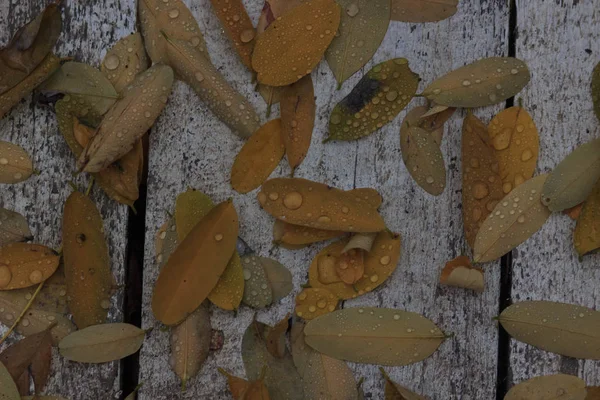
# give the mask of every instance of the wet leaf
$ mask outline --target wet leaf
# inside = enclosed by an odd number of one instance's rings
[[[14,381],[6,368],[4,364],[0,363],[0,399],[5,400],[20,400],[21,398],[17,387]]]
[[[352,372],[345,362],[327,356],[314,350],[305,343],[304,327],[304,323],[298,321],[292,326],[291,337],[291,345],[294,362],[304,384],[304,391],[306,399],[358,400],[358,394],[355,380]]]
[[[25,288],[38,284],[47,279],[55,272],[58,267],[60,258],[54,250],[42,245],[17,242],[6,245],[0,248],[0,290],[9,290]]]
[[[440,147],[444,132],[444,124],[454,113],[456,109],[443,106],[433,106],[431,109],[426,106],[418,106],[409,111],[405,117],[401,126],[401,130],[413,126],[421,128],[429,132],[433,136],[432,140]],[[444,107],[444,111],[435,111],[439,107]]]
[[[340,21],[340,8],[333,0],[312,0],[303,3],[294,8],[292,12],[286,13],[271,23],[266,30],[257,37],[252,58],[252,65],[257,74],[258,82],[273,86],[284,86],[295,82],[312,71],[320,61],[333,38],[338,28]]]
[[[266,345],[266,338],[271,327],[257,321],[253,321],[249,326],[245,332],[242,341],[242,358],[246,372],[246,376],[250,381],[260,379],[264,367],[267,366],[264,378],[264,382],[268,389],[271,399],[276,400],[304,400],[302,382],[294,365],[291,355],[287,350],[282,358],[275,357],[268,352]]]
[[[18,103],[60,67],[60,61],[58,57],[51,53],[50,53],[40,63],[27,77],[11,88],[0,94],[0,119],[4,117],[10,110],[14,106]]]
[[[597,386],[593,387],[587,387],[587,397],[584,399],[587,400],[596,400],[600,399],[600,386]]]
[[[219,119],[226,124],[234,133],[243,138],[250,137],[259,127],[259,120],[252,106],[247,99],[233,89],[220,73],[203,54],[189,42],[178,40],[168,37],[166,47],[169,62],[172,66],[178,78],[188,84]]]
[[[211,330],[210,315],[205,302],[192,313],[180,324],[174,327],[171,331],[170,339],[171,351],[171,358],[170,363],[174,371],[182,382],[182,387],[185,388],[188,381],[197,375],[208,355],[211,338]]]
[[[576,376],[560,374],[535,377],[520,383],[511,388],[503,400],[546,400],[557,399],[582,400],[586,399],[586,393],[585,382]]]
[[[497,156],[492,147],[486,126],[473,113],[468,113],[463,122],[462,133],[462,199],[463,223],[466,242],[473,248],[478,233],[482,224],[504,196],[502,189],[502,182],[499,172]]]
[[[276,220],[273,229],[274,242],[277,244],[300,245],[306,245],[342,236],[345,232],[339,231],[325,230],[290,224],[280,220]]]
[[[338,32],[327,49],[325,57],[329,66],[340,85],[351,76],[366,65],[379,47],[387,31],[391,14],[391,5],[390,0],[376,0],[372,1],[362,0],[336,0],[342,9],[340,25]]]
[[[503,183],[503,191],[506,195],[514,188],[531,178],[535,172],[539,150],[539,138],[537,129],[533,120],[528,112],[523,107],[511,107],[502,111],[493,118],[489,127],[489,134],[490,142],[495,151],[499,166],[499,173]]]
[[[179,244],[175,223],[175,219],[171,218],[163,225],[157,233],[156,242],[156,255],[158,264],[161,269],[166,263]]]
[[[577,204],[579,205],[564,210],[563,213],[567,215],[573,220],[578,220],[579,217],[581,213],[584,203]]]
[[[30,392],[30,378],[31,380],[30,374],[28,370],[25,370],[21,375],[15,382],[19,392],[21,396],[25,396],[29,394]]]
[[[281,115],[281,133],[289,165],[292,171],[303,161],[310,147],[314,124],[316,107],[313,84],[311,76],[307,75],[298,81],[284,88],[281,97],[280,111]]]
[[[348,285],[340,281],[336,281],[335,266],[340,255],[347,242],[346,240],[337,241],[323,249],[313,260],[309,269],[309,282],[312,288],[326,288],[342,300],[350,299],[371,291],[381,285],[395,270],[400,257],[401,240],[399,235],[382,230],[376,237],[372,250],[366,255],[364,277],[353,285]]]
[[[0,247],[4,246],[11,243],[28,241],[33,239],[27,220],[19,213],[4,208],[0,208]]]
[[[492,57],[479,60],[451,72],[434,81],[423,91],[422,95],[438,104],[454,107],[470,108],[487,106],[500,103],[520,92],[530,79],[530,75],[527,65],[521,60],[510,57]]]
[[[512,305],[503,311],[497,319],[513,338],[541,349],[566,356],[583,359],[600,359],[600,312],[585,307],[569,304],[546,301],[524,301]]]
[[[395,58],[376,65],[366,74],[343,100],[337,104],[332,112],[329,123],[329,135],[328,140],[352,140],[359,139],[368,135],[392,121],[405,108],[415,95],[419,81],[419,76],[410,70],[407,59],[401,58]]]
[[[267,119],[270,115],[271,106],[280,102],[280,99],[284,89],[287,87],[285,86],[280,86],[278,87],[260,84],[256,85],[256,89],[266,103],[267,105]]]
[[[24,396],[20,399],[23,400],[69,400],[65,398],[58,396],[48,396],[42,395],[44,396],[35,395],[37,396]],[[129,400],[131,399],[127,399],[125,400]]]
[[[440,195],[444,190],[446,186],[446,169],[444,159],[439,144],[432,133],[416,126],[410,126],[404,121],[400,130],[400,144],[403,160],[407,170],[418,185],[427,192],[435,196]]]
[[[258,257],[264,269],[268,281],[272,291],[273,302],[278,302],[289,294],[293,290],[292,275],[290,271],[280,263],[272,259],[264,257]]]
[[[345,247],[342,252],[344,253],[348,252],[353,249],[360,249],[366,252],[370,252],[373,246],[373,243],[376,237],[376,233],[358,233],[351,236],[350,239]]]
[[[201,221],[214,207],[214,204],[210,197],[200,191],[192,189],[188,189],[188,190],[178,195],[176,199],[175,212],[174,216],[175,218],[178,240],[183,241],[190,231],[191,232],[197,223]]]
[[[242,0],[211,0],[213,11],[218,17],[225,32],[232,43],[234,48],[237,52],[243,63],[252,72],[252,65],[251,56],[254,45],[254,40],[256,33],[251,20],[247,13]]]
[[[256,29],[257,33],[263,33],[269,25],[273,22],[278,18],[289,12],[296,7],[304,2],[306,0],[265,0],[264,5],[259,18]]]
[[[244,145],[236,157],[231,170],[231,184],[234,190],[240,193],[247,193],[259,187],[269,176],[277,166],[282,158],[285,151],[284,142],[282,138],[281,123],[281,119],[275,119],[266,123],[253,134]]]
[[[484,273],[482,269],[472,266],[468,257],[464,256],[459,256],[453,260],[449,261],[445,266],[441,273],[440,280],[440,284],[474,290],[479,292],[483,292],[485,287]]]
[[[324,184],[298,178],[275,178],[264,183],[258,195],[259,202],[266,211],[277,218],[293,224],[328,230],[338,230],[352,232],[377,232],[385,229],[385,223],[372,203],[352,193],[330,187]]]
[[[338,277],[345,283],[349,285],[352,285],[362,279],[364,274],[365,255],[365,251],[361,249],[352,249],[348,251],[342,251],[336,263],[336,272]]]
[[[454,15],[457,11],[458,0],[392,0],[392,11],[391,19],[396,21],[421,23],[424,22],[434,22],[443,20]]]
[[[155,285],[152,301],[152,309],[157,319],[167,325],[173,325],[178,323],[197,308],[206,298],[215,286],[234,252],[238,233],[238,219],[233,203],[229,200],[218,205],[209,212],[191,231],[171,255],[160,273]]]
[[[173,81],[173,71],[168,66],[158,64],[153,66],[146,71],[138,75],[132,84],[126,88],[121,97],[106,114],[98,127],[97,132],[78,159],[78,169],[87,172],[99,172],[129,152],[135,144],[151,127],[163,109]]]
[[[577,205],[585,200],[593,190],[595,183],[600,179],[600,139],[595,139],[577,148],[561,161],[552,172],[548,178],[542,192],[542,202],[553,212],[560,211]]]
[[[598,119],[600,119],[600,63],[598,63],[594,69],[592,74],[591,85],[591,91],[594,109],[594,111]]]
[[[19,183],[29,178],[33,172],[33,166],[31,158],[23,148],[10,142],[0,141],[0,183],[9,184]]]
[[[269,353],[275,357],[280,358],[284,357],[287,351],[286,344],[285,335],[287,331],[289,326],[289,322],[290,314],[288,313],[284,318],[275,325],[272,329],[268,330],[266,338],[266,346]]]
[[[295,308],[296,315],[306,320],[310,320],[334,311],[337,307],[338,303],[338,298],[328,290],[323,288],[304,288],[298,295],[295,300],[296,303]]]
[[[246,256],[242,258],[243,273],[245,282],[243,297],[243,303],[254,308],[263,308],[269,306],[273,301],[273,292],[260,258],[255,256]]]
[[[433,354],[444,340],[446,335],[432,322],[419,314],[400,310],[379,308],[350,308],[329,313],[311,321],[307,324],[304,332],[306,336],[306,343],[314,349],[334,358],[353,362],[397,366],[406,365],[421,361]]]
[[[59,344],[60,354],[68,360],[85,363],[102,363],[121,359],[130,355],[138,351],[141,346],[145,336],[145,331],[129,324],[123,323],[107,323],[109,324],[94,325],[72,333],[63,339]]]
[[[406,388],[393,381],[388,375],[383,368],[379,368],[385,379],[385,400],[427,400],[426,398],[413,392]]]
[[[241,378],[234,376],[219,368],[219,372],[220,372],[227,377],[229,388],[234,400],[270,400],[269,394],[268,390],[263,381],[265,376],[261,376],[258,380],[251,382]]]
[[[144,48],[144,44],[140,33],[134,33],[120,39],[107,53],[104,58],[101,65],[101,71],[112,84],[117,93],[121,93],[130,84],[134,81],[136,75],[146,70],[149,66],[149,60]]]
[[[82,193],[75,191],[67,199],[64,209],[62,232],[63,232],[63,254],[70,311],[73,315],[73,320],[80,329],[105,322],[110,306],[110,299],[113,290],[116,285],[112,274],[108,246],[105,238],[102,218],[93,201]]]
[[[596,184],[592,192],[584,204],[581,214],[577,220],[577,224],[574,233],[574,245],[580,257],[597,249],[600,248],[600,181],[596,183]]]

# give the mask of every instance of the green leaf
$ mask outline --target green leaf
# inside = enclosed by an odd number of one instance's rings
[[[0,361],[0,399],[5,400],[20,400],[21,398],[20,394],[14,381],[5,366]]]
[[[254,308],[263,308],[269,306],[273,301],[273,292],[262,262],[261,257],[253,256],[246,256],[242,258],[243,273],[245,281],[243,299],[243,303]]]
[[[264,257],[259,257],[261,263],[264,269],[268,281],[272,291],[273,302],[278,302],[289,294],[293,290],[292,275],[288,269],[280,263],[272,259]]]

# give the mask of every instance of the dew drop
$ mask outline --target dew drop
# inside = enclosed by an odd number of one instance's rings
[[[0,158],[0,163],[1,165],[5,165],[8,164],[8,160],[5,158]]]
[[[244,43],[248,43],[253,40],[255,36],[255,32],[254,29],[247,29],[243,31],[242,31],[240,35],[240,40]]]
[[[389,264],[391,260],[390,256],[387,256],[387,255],[380,258],[380,263],[385,266]]]
[[[0,266],[0,288],[7,287],[10,282],[12,278],[12,274],[10,270],[7,266],[3,265],[4,266]]]
[[[204,75],[200,72],[196,72],[195,75],[196,80],[200,82],[202,82],[204,79]]]
[[[168,13],[169,17],[173,19],[178,17],[179,15],[179,10],[177,9],[170,9]]]
[[[118,57],[118,56],[111,54],[106,57],[104,61],[104,65],[108,70],[112,70],[116,69],[119,65],[120,61]]]
[[[283,203],[285,207],[291,210],[295,210],[301,207],[302,203],[303,203],[303,199],[302,195],[298,192],[291,192],[287,194],[286,194],[283,200]]]
[[[29,280],[33,283],[36,284],[42,281],[43,277],[43,275],[41,271],[39,270],[35,270],[31,272],[29,276]]]
[[[475,182],[472,188],[472,194],[474,198],[480,200],[488,196],[489,192],[489,190],[487,184],[481,181],[476,181],[478,182]]]
[[[357,4],[355,3],[353,3],[349,5],[346,10],[347,14],[351,17],[353,17],[357,15],[359,11],[359,8]]]
[[[215,241],[219,242],[223,239],[223,235],[219,233],[214,236]]]

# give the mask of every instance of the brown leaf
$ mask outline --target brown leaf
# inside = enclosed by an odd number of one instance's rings
[[[592,192],[584,203],[581,214],[577,220],[577,224],[574,233],[574,244],[579,256],[581,257],[599,248],[600,248],[600,181],[596,183]]]
[[[33,172],[33,167],[32,160],[24,149],[18,145],[3,141],[0,141],[0,183],[12,184],[21,182],[29,178]]]
[[[464,256],[459,256],[453,260],[449,261],[445,266],[441,273],[440,280],[441,284],[474,290],[479,292],[483,292],[485,287],[484,274],[482,269],[472,266],[468,257]]]
[[[587,397],[584,399],[587,400],[600,400],[600,386],[595,386],[597,387],[587,387]]]
[[[522,382],[512,387],[506,395],[504,400],[543,400],[558,399],[581,400],[586,399],[586,393],[585,382],[581,379],[575,376],[560,374],[541,376],[532,378]]]
[[[262,33],[266,30],[268,26],[278,18],[289,12],[296,7],[304,2],[304,0],[265,0],[264,5],[259,18],[256,29],[257,33]]]
[[[422,23],[423,22],[436,22],[450,17],[455,14],[457,10],[458,0],[392,0],[392,12],[391,19],[397,21]]]
[[[58,267],[60,258],[54,250],[42,245],[17,242],[9,244],[0,248],[0,290],[10,290],[24,288],[38,284],[47,279],[55,272]]]
[[[341,231],[326,230],[290,224],[281,220],[275,220],[273,230],[274,241],[276,244],[299,245],[304,246],[309,244],[326,240],[341,236],[345,233]]]
[[[351,285],[363,278],[364,272],[364,265],[365,251],[361,249],[350,249],[352,250],[342,252],[336,263],[336,272],[340,279],[346,284]]]
[[[136,75],[146,70],[149,66],[149,60],[146,54],[141,34],[136,32],[120,39],[107,53],[102,61],[101,68],[102,73],[109,79],[117,93],[121,93],[130,84],[134,81]]]
[[[20,397],[18,389],[13,379],[6,368],[3,363],[0,363],[0,395],[2,400],[20,400]]]
[[[28,370],[25,370],[21,375],[15,382],[16,385],[21,396],[27,396],[30,392],[30,374]]]
[[[581,203],[575,206],[564,210],[563,213],[567,215],[572,219],[577,221],[581,213],[584,203]]]
[[[328,290],[323,288],[305,288],[300,292],[296,298],[295,312],[297,316],[302,318],[305,320],[311,320],[325,314],[332,312],[337,308],[338,302],[338,298]]]
[[[264,372],[257,381],[250,382],[244,379],[234,376],[219,368],[219,372],[227,377],[230,391],[234,400],[270,400],[269,393],[267,388],[264,383]]]
[[[251,56],[254,45],[254,40],[256,33],[251,20],[247,13],[242,0],[211,0],[213,10],[221,22],[223,29],[229,38],[245,66],[252,72],[252,67]]]
[[[385,400],[426,400],[428,399],[413,392],[393,381],[385,371],[382,367],[380,370],[383,375],[385,379]]]
[[[33,376],[36,390],[36,393],[41,392],[46,383],[49,374],[51,362],[51,353],[52,337],[47,329],[43,331],[25,338],[6,348],[0,355],[0,363],[5,365],[13,380],[17,381],[31,365],[31,372]]]
[[[292,277],[291,271],[274,259],[263,257],[258,257],[266,275],[270,287],[272,292],[272,301],[277,302],[285,297],[293,290]]]
[[[48,330],[43,337],[37,352],[34,357],[31,364],[31,374],[33,377],[35,388],[35,394],[39,393],[43,391],[49,378],[52,361],[52,336]]]
[[[0,208],[0,247],[4,246],[11,243],[18,242],[28,241],[33,239],[27,220],[22,215],[18,213],[4,208]]]
[[[277,358],[281,358],[285,355],[286,351],[286,344],[285,335],[287,331],[289,326],[289,322],[290,314],[288,313],[285,317],[269,330],[266,337],[266,347],[270,354]]]

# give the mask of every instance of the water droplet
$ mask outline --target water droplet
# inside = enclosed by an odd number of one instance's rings
[[[307,294],[304,292],[302,292],[298,295],[298,299],[301,300],[305,300],[307,298]]]
[[[196,80],[200,82],[202,82],[204,79],[204,75],[200,72],[196,72],[195,75]]]
[[[375,283],[376,282],[377,282],[379,278],[377,274],[375,274],[370,277],[371,282]]]
[[[10,282],[12,278],[12,274],[10,270],[7,266],[3,265],[1,266],[0,267],[0,288],[6,287]]]
[[[223,235],[219,233],[215,235],[214,238],[217,242],[219,242],[223,239]]]
[[[106,57],[104,61],[104,65],[108,70],[112,70],[116,69],[119,65],[120,61],[118,57],[118,56],[111,54]]]
[[[273,200],[274,201],[278,199],[279,198],[279,194],[276,192],[271,192],[269,195],[269,199]]]
[[[434,178],[430,176],[429,175],[426,179],[426,182],[430,184],[434,183]]]
[[[28,327],[30,325],[30,321],[27,319],[23,319],[21,322],[22,326],[24,327]]]
[[[462,83],[463,86],[467,87],[471,85],[471,81],[467,80],[464,80]]]
[[[109,309],[111,304],[110,301],[111,300],[105,299],[101,301],[100,305],[102,309]]]
[[[0,158],[0,163],[1,165],[5,165],[8,164],[8,160],[5,158]]]
[[[525,221],[525,217],[524,215],[520,215],[517,219],[518,222],[520,223],[524,223]]]
[[[518,74],[518,70],[516,69],[511,69],[511,74],[515,75]]]
[[[357,4],[355,3],[353,3],[349,5],[346,10],[347,14],[351,17],[353,17],[357,15],[359,11],[359,8]]]
[[[306,25],[305,29],[309,31],[313,29],[312,25]]]
[[[301,207],[302,203],[303,203],[303,199],[302,195],[298,192],[291,192],[287,194],[286,194],[283,200],[283,203],[285,207],[291,210],[295,210]]]
[[[252,274],[250,270],[246,269],[243,270],[244,280],[249,280],[251,278]]]
[[[383,265],[387,265],[389,264],[391,260],[390,256],[387,256],[387,255],[380,258],[380,263]]]
[[[328,223],[332,220],[327,216],[321,216],[318,218],[318,222],[323,223]]]
[[[507,194],[512,190],[512,184],[509,182],[507,182],[503,184],[502,188],[504,193]]]
[[[492,139],[492,143],[495,149],[498,150],[503,150],[509,147],[511,140],[512,134],[512,130],[510,129],[505,129],[505,130],[498,134]]]
[[[396,314],[393,316],[394,320],[399,320],[400,319],[400,315],[398,314]]]
[[[36,284],[42,281],[43,277],[43,275],[41,271],[39,270],[35,270],[31,272],[29,276],[29,280],[33,283]]]
[[[309,310],[310,312],[314,312],[316,311],[316,307],[312,305],[310,307],[309,305]]]
[[[531,150],[530,149],[525,149],[521,155],[521,159],[522,161],[526,161],[530,160],[533,156],[533,154]]]
[[[341,117],[339,114],[333,114],[331,118],[331,123],[335,125],[339,124],[340,123],[342,118]]]
[[[478,182],[475,182],[472,188],[472,194],[474,198],[480,200],[488,196],[489,192],[489,190],[487,184],[481,181],[476,181]]]
[[[178,17],[179,15],[179,10],[177,9],[170,9],[168,13],[169,17],[173,19]]]

